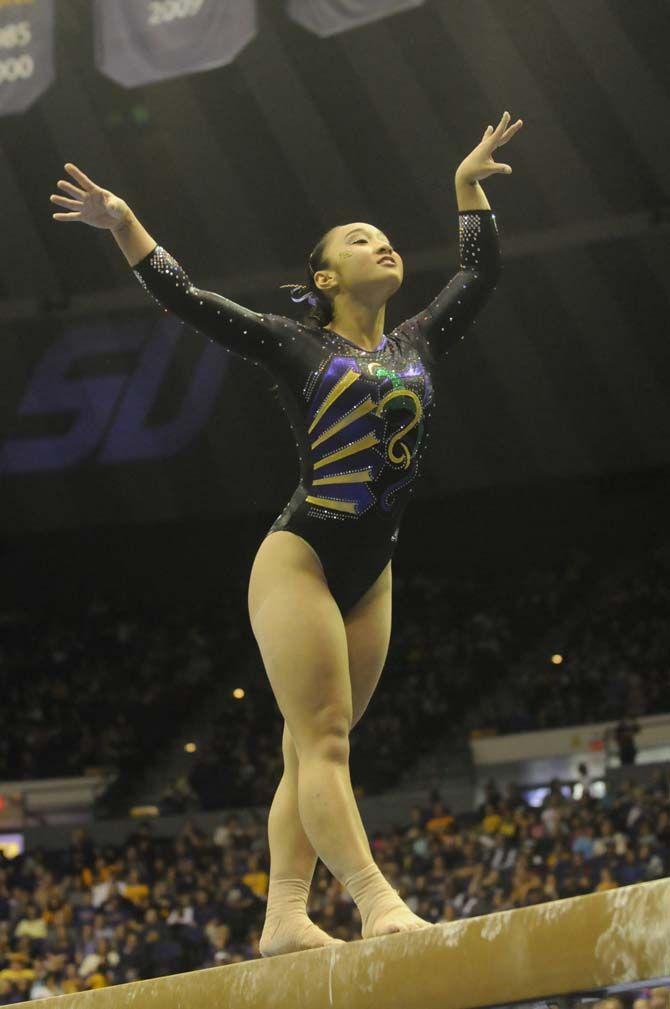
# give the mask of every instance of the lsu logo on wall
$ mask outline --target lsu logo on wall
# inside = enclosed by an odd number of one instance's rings
[[[205,342],[183,397],[170,421],[149,425],[146,420],[156,400],[184,330],[179,320],[167,320],[147,338],[146,321],[117,327],[90,326],[70,329],[47,349],[37,363],[17,409],[17,417],[43,416],[45,427],[54,415],[69,415],[70,422],[65,433],[50,433],[37,437],[15,435],[0,441],[0,475],[64,469],[89,460],[104,464],[172,457],[192,443],[211,415],[228,364],[223,348]],[[96,358],[105,360],[106,374],[81,376],[75,373],[85,361],[94,363]],[[110,374],[110,355],[119,357],[120,367]]]

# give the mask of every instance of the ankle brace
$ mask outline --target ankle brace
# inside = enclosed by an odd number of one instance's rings
[[[354,900],[361,914],[362,928],[362,933],[367,934],[371,916],[375,918],[380,914],[397,907],[407,907],[396,890],[392,888],[379,869],[374,861],[347,879],[344,885]]]
[[[278,879],[270,876],[266,913],[266,917],[277,915],[283,917],[292,913],[306,914],[306,908],[310,884],[302,879]]]

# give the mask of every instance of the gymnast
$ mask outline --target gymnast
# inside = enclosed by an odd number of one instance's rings
[[[479,182],[493,173],[511,173],[511,166],[494,162],[492,154],[522,127],[505,112],[496,128],[488,125],[478,145],[460,164],[454,177],[459,216],[459,269],[425,309],[385,333],[385,303],[402,286],[403,260],[386,233],[363,221],[335,225],[321,237],[308,259],[305,285],[289,285],[293,302],[307,300],[310,306],[300,323],[286,316],[252,311],[218,294],[196,288],[176,259],[150,236],[124,200],[97,185],[72,162],[64,166],[76,183],[60,179],[57,185],[70,195],[52,194],[51,200],[70,211],[53,214],[54,220],[80,222],[111,232],[138,281],[159,304],[198,331],[273,377],[300,456],[300,481],[288,503],[269,528],[255,556],[247,588],[250,625],[284,723],[282,746],[284,770],[270,809],[268,827],[271,868],[265,923],[258,950],[264,957],[342,942],[323,931],[307,916],[307,898],[318,856],[350,895],[360,912],[362,938],[431,927],[408,907],[376,866],[352,789],[349,768],[349,735],[369,704],[386,660],[391,630],[392,559],[404,510],[414,492],[427,442],[434,397],[432,368],[463,336],[494,289],[502,267],[497,222]]]

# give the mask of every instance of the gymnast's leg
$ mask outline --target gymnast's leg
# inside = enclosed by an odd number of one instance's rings
[[[322,860],[355,900],[361,914],[363,938],[424,927],[431,924],[415,916],[375,866],[367,837],[354,797],[349,772],[349,733],[352,722],[352,701],[346,635],[341,613],[330,592],[318,559],[301,539],[286,531],[272,534],[260,546],[252,571],[249,590],[249,611],[252,626],[275,697],[291,733],[298,757],[298,808],[305,834]]]
[[[307,901],[317,859],[314,849],[305,832],[300,819],[298,803],[298,759],[288,727],[284,722],[282,749],[284,761],[284,772],[276,791],[268,818],[268,831],[271,862],[268,898],[264,927],[259,943],[259,951],[264,957],[332,944],[342,944],[343,940],[335,939],[312,922],[307,913]]]

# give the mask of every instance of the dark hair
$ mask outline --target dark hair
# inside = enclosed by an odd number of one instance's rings
[[[332,229],[320,238],[309,257],[306,270],[307,284],[283,284],[280,288],[291,288],[291,300],[297,303],[308,300],[310,306],[302,318],[302,324],[323,327],[333,320],[333,303],[316,286],[314,282],[314,273],[320,270],[329,268],[329,263],[324,254],[328,239],[331,233]]]

